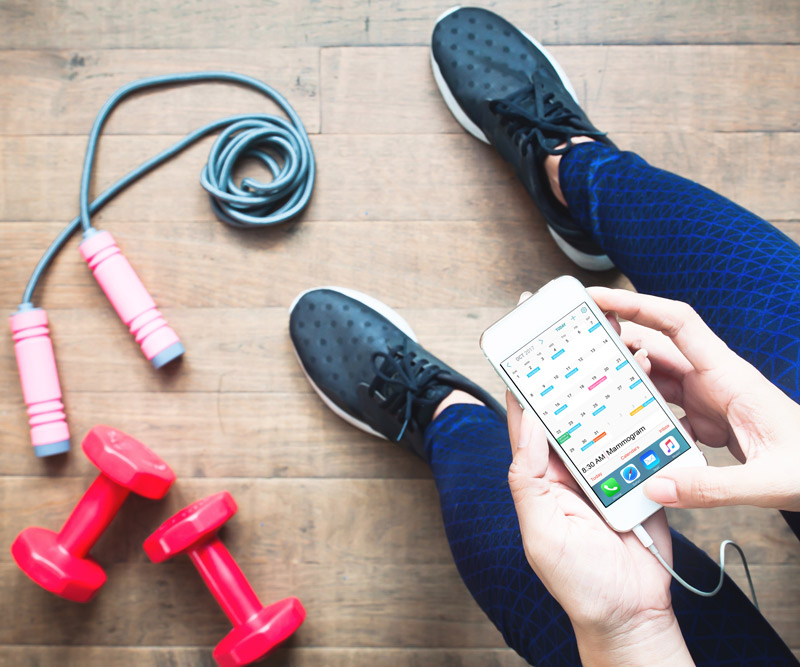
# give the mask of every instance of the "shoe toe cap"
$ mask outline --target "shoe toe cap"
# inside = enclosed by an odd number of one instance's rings
[[[432,35],[431,51],[433,60],[447,86],[462,109],[472,120],[480,125],[481,108],[488,100],[505,98],[529,83],[532,72],[542,65],[543,56],[522,32],[503,18],[485,9],[468,7],[457,9],[445,15],[437,22]]]
[[[304,293],[293,305],[290,315],[290,336],[298,357],[307,376],[328,398],[351,414],[358,411],[359,400],[357,394],[358,384],[371,383],[375,375],[372,357],[376,351],[386,351],[388,345],[399,345],[405,336],[394,324],[372,308],[348,295],[331,288],[321,288]]]

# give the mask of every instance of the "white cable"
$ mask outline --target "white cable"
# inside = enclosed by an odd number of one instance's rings
[[[664,559],[656,547],[652,538],[640,523],[633,528],[633,532],[645,548],[649,550],[676,581],[689,591],[704,597],[712,597],[719,593],[723,585],[725,570],[725,548],[729,545],[733,546],[741,556],[751,593],[754,606],[759,609],[754,586],[749,568],[744,554],[740,546],[731,540],[724,540],[720,545],[720,578],[716,587],[711,591],[703,591],[696,588],[687,582],[680,576],[673,569]]]

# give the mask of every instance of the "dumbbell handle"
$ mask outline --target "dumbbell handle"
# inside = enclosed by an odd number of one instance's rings
[[[102,472],[86,491],[59,532],[59,543],[72,554],[80,559],[85,557],[116,515],[129,494],[129,490],[113,481]]]
[[[264,607],[263,606],[247,579],[231,554],[219,538],[215,536],[191,549],[187,552],[208,587],[232,623],[236,627],[244,624]]]

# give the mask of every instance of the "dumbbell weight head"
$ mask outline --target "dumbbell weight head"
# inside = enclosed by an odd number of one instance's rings
[[[289,597],[263,608],[257,615],[244,624],[233,628],[215,647],[213,656],[220,667],[238,667],[249,664],[264,656],[292,635],[304,621],[306,613],[300,601],[295,597]]]
[[[61,546],[58,534],[51,530],[35,526],[26,528],[18,535],[11,548],[12,557],[29,578],[47,591],[69,600],[77,602],[88,602],[105,583],[106,575],[102,567],[91,557],[77,557]]]
[[[216,533],[239,509],[230,492],[224,491],[201,499],[183,509],[171,517],[145,540],[143,547],[152,562],[161,563],[186,551],[208,536]]]
[[[103,425],[93,427],[84,439],[82,445],[87,456],[102,472],[85,493],[59,533],[41,527],[28,527],[20,533],[11,547],[12,554],[19,567],[35,582],[50,592],[75,602],[88,602],[106,581],[106,576],[101,566],[88,555],[89,550],[115,516],[130,491],[152,499],[158,499],[165,495],[175,478],[174,473],[157,455],[139,441],[116,429]]]
[[[221,492],[197,501],[170,518],[145,541],[144,549],[153,562],[162,562],[182,553],[190,556],[216,598],[235,626],[216,647],[213,656],[220,667],[239,667],[255,661],[264,656],[293,634],[305,619],[305,610],[297,598],[290,597],[265,607],[260,602],[236,563],[216,535],[217,530],[237,512],[237,505],[229,492]]]
[[[108,426],[98,425],[91,429],[82,442],[83,450],[92,463],[106,476],[129,491],[150,499],[160,499],[164,497],[175,479],[175,474],[167,464],[156,454],[142,443],[123,432]]]

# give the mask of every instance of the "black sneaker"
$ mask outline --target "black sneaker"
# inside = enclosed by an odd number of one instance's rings
[[[360,429],[379,437],[403,443],[424,459],[424,430],[431,421],[437,405],[454,389],[465,391],[505,418],[505,411],[488,393],[429,353],[417,343],[414,332],[401,316],[383,303],[357,291],[335,287],[327,287],[306,291],[298,296],[290,308],[290,336],[304,373],[319,396],[341,418]]]
[[[535,40],[499,16],[485,9],[455,7],[437,19],[432,37],[431,60],[435,80],[448,107],[458,122],[475,137],[496,147],[503,158],[514,166],[518,176],[548,223],[548,229],[561,250],[580,267],[591,270],[605,270],[613,267],[613,263],[585,232],[577,227],[566,208],[553,195],[543,166],[547,155],[562,154],[571,149],[571,137],[585,135],[612,146],[612,142],[594,127],[578,104],[574,89],[557,61]],[[561,149],[555,147],[565,142],[567,146]]]

